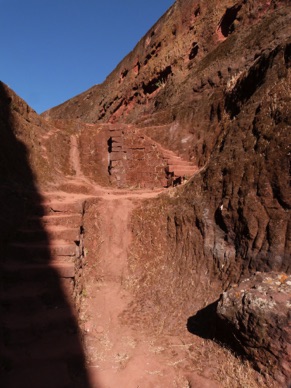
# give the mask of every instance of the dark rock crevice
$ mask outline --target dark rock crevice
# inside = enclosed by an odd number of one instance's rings
[[[225,104],[225,110],[229,113],[231,118],[233,118],[238,115],[241,110],[241,108],[253,95],[264,83],[268,69],[272,67],[272,64],[274,59],[278,53],[279,47],[270,53],[264,53],[249,69],[246,74],[242,74],[238,79],[234,86],[230,91],[226,93]]]
[[[225,13],[222,17],[219,23],[219,27],[221,30],[221,32],[224,37],[228,37],[233,31],[234,33],[235,25],[235,21],[237,20],[237,16],[242,6],[243,5],[234,5],[234,6],[227,9]]]
[[[167,66],[164,70],[160,71],[155,78],[154,78],[146,84],[143,84],[142,88],[145,95],[149,95],[153,93],[157,90],[164,87],[169,77],[173,74],[172,72],[172,68],[171,66]]]

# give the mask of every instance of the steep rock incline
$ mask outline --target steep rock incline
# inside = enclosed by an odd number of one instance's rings
[[[177,184],[189,178],[199,170],[195,164],[184,159],[172,151],[166,149],[144,134],[142,130],[132,125],[124,124],[92,124],[84,123],[73,120],[51,120],[50,122],[58,129],[49,132],[47,136],[51,138],[53,145],[57,142],[59,133],[70,142],[69,162],[71,174],[66,177],[82,177],[82,179],[102,186],[124,188],[159,188]],[[53,157],[53,149],[46,150],[46,158]],[[63,158],[64,162],[68,162],[67,158]]]
[[[60,176],[72,173],[68,162],[69,154],[69,139],[67,135],[59,130],[53,125],[42,118],[6,85],[0,82],[0,117],[1,133],[0,156],[0,170],[1,184],[9,183],[15,185],[24,185],[27,189],[34,184],[42,186],[60,179]]]
[[[136,289],[137,300],[127,314],[139,315],[139,324],[151,325],[162,320],[167,320],[169,329],[180,326],[180,315],[187,311],[190,315],[208,306],[207,321],[213,323],[204,329],[203,334],[212,338],[215,333],[215,316],[212,303],[218,297],[219,289],[227,289],[229,284],[237,283],[255,271],[269,272],[274,271],[291,273],[290,244],[290,194],[289,179],[291,110],[289,102],[290,80],[290,44],[281,45],[259,57],[250,69],[241,73],[226,93],[225,114],[230,117],[224,120],[224,128],[207,164],[188,184],[171,192],[166,196],[138,209],[134,218],[133,263],[140,266],[141,270]],[[265,368],[265,361],[261,360],[262,370],[270,372],[282,384],[280,366],[276,365],[272,371]],[[260,80],[251,96],[247,95],[256,78]],[[175,290],[169,299],[164,284],[167,289]],[[157,319],[148,319],[150,310]],[[160,300],[167,300],[167,305],[162,304]],[[153,221],[159,218],[158,227]],[[164,279],[163,285],[158,281]],[[141,310],[140,305],[146,306]],[[199,313],[197,319],[201,321]]]
[[[149,128],[147,133],[173,150],[181,152],[203,165],[209,157],[221,130],[220,122],[223,111],[225,88],[232,83],[239,73],[250,67],[255,58],[265,50],[273,48],[290,35],[288,31],[290,24],[290,14],[288,17],[288,1],[210,1],[181,0],[175,3],[169,10],[153,27],[137,45],[133,51],[121,62],[102,85],[98,85],[59,106],[44,113],[44,117],[51,118],[76,119],[90,123],[105,122],[113,122],[130,123]]]
[[[169,197],[152,201],[134,212],[134,237],[130,265],[140,267],[135,292],[137,298],[124,317],[136,315],[138,324],[152,326],[161,321],[167,322],[169,331],[178,328],[186,314],[190,315],[215,301],[221,291],[256,271],[279,271],[290,273],[290,170],[290,126],[291,122],[290,99],[290,56],[291,14],[289,1],[181,1],[176,2],[120,64],[104,83],[45,113],[46,118],[74,118],[84,122],[129,123],[142,129],[144,134],[198,166],[199,171],[184,188],[170,190]],[[211,324],[207,335],[213,338]],[[168,289],[175,290],[169,299]],[[166,284],[161,284],[160,279],[166,279]],[[159,225],[154,224],[159,216]],[[273,377],[279,374],[272,370]]]

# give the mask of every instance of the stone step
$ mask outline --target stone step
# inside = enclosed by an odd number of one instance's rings
[[[48,328],[53,328],[57,327],[61,329],[65,327],[70,327],[75,320],[76,319],[71,310],[68,306],[66,302],[60,303],[60,300],[64,299],[64,295],[57,295],[57,292],[54,300],[56,303],[52,304],[50,303],[48,308],[41,310],[36,311],[35,314],[28,314],[30,315],[21,314],[14,310],[4,314],[2,320],[4,329],[8,329],[12,331],[24,330],[28,331],[35,328],[42,331]],[[21,303],[21,298],[16,302]]]
[[[28,333],[30,329],[38,329],[43,331],[44,328],[49,329],[52,327],[60,327],[63,325],[66,327],[65,317],[61,315],[56,316],[55,311],[69,311],[63,295],[59,295],[57,299],[50,299],[56,303],[51,303],[40,296],[35,296],[11,299],[0,300],[1,306],[1,325],[2,329],[18,332],[27,330]],[[67,314],[67,320],[69,320],[69,314]],[[49,299],[49,294],[45,296]]]
[[[177,177],[184,177],[188,179],[197,172],[195,171],[197,170],[191,171],[179,170],[175,170],[174,172],[174,176]]]
[[[34,296],[43,297],[46,299],[46,295],[56,295],[54,294],[63,295],[63,287],[60,283],[60,279],[55,275],[55,281],[48,279],[48,281],[43,281],[43,280],[39,282],[30,280],[30,283],[21,280],[16,284],[9,285],[11,271],[7,271],[7,277],[3,274],[1,281],[0,298],[4,300],[7,299],[7,300],[19,298],[24,297],[30,297]],[[13,262],[13,267],[17,266]],[[21,263],[16,263],[18,267]],[[6,267],[9,265],[7,263]]]
[[[32,311],[27,304],[27,310],[18,313],[17,320],[18,318],[18,326],[15,322],[10,320],[3,323],[1,329],[5,337],[3,342],[6,347],[10,347],[19,348],[23,346],[30,346],[36,341],[45,336],[52,336],[62,331],[65,334],[69,332],[76,332],[77,330],[75,320],[67,314],[66,321],[65,319],[61,319],[55,314],[54,320],[52,320],[49,314],[47,314],[46,320],[44,320],[45,315],[37,312],[39,311]],[[28,322],[26,315],[31,315],[32,317]],[[46,311],[46,313],[50,312],[54,313],[53,307],[52,309]],[[37,320],[33,318],[37,315]],[[17,317],[15,313],[13,317]],[[27,323],[23,323],[25,319]],[[4,320],[5,318],[5,312],[4,314]]]
[[[19,366],[23,366],[34,362],[37,364],[41,362],[46,362],[54,360],[59,360],[83,353],[79,340],[77,328],[72,327],[66,328],[66,326],[60,330],[56,330],[46,335],[41,336],[30,343],[28,347],[24,345],[18,344],[5,347],[1,344],[2,349],[1,356],[10,360],[14,367]]]
[[[25,315],[29,316],[39,311],[44,307],[42,304],[41,299],[31,298],[23,298],[23,299],[19,305],[19,300],[15,301],[15,303],[12,301],[4,301],[0,300],[1,321],[3,319],[4,319],[6,314],[9,314],[9,311],[13,311],[16,313]],[[1,326],[3,327],[4,326],[1,322]]]
[[[83,214],[83,210],[84,202],[82,201],[71,201],[65,200],[67,201],[46,201],[41,204],[41,206],[43,210],[43,214],[48,215],[54,214],[57,213],[68,213]]]
[[[176,160],[171,158],[169,159],[168,159],[167,163],[168,165],[185,166],[190,166],[194,167],[191,163],[182,159],[178,159]]]
[[[110,151],[114,152],[117,152],[122,151],[122,145],[113,144],[112,146],[112,150]]]
[[[124,155],[121,151],[113,151],[115,152],[111,152],[110,155],[110,161],[118,161],[123,159]]]
[[[61,225],[47,225],[43,228],[37,229],[21,229],[16,233],[15,239],[20,242],[45,241],[55,239],[60,239],[69,241],[73,241],[77,242],[80,241],[80,228],[68,228]]]
[[[163,154],[164,159],[168,159],[181,160],[181,156],[176,155],[174,152],[170,151],[164,152],[166,151],[162,151],[162,156]]]
[[[45,215],[57,213],[65,213],[72,214],[70,213],[83,214],[83,209],[84,201],[80,200],[70,200],[66,199],[47,199],[37,204],[29,204],[28,207],[29,213],[39,217]]]
[[[34,361],[26,362],[24,366],[20,366],[12,361],[3,359],[4,366],[7,364],[10,371],[3,372],[0,382],[2,387],[11,388],[17,387],[22,388],[30,387],[31,388],[35,388],[39,387],[44,388],[67,387],[71,387],[73,383],[69,376],[67,363],[64,361],[60,362],[52,359],[45,363]]]
[[[9,270],[7,263],[5,266],[5,271],[1,266],[1,293],[4,299],[5,295],[10,294],[10,298],[15,298],[21,295],[28,297],[32,295],[39,295],[52,289],[64,289],[62,282],[67,283],[73,280],[70,278],[60,278],[57,272],[48,266],[43,270],[31,268],[28,271],[24,270],[20,270],[21,264],[17,263],[13,263],[12,265],[9,265]]]
[[[197,167],[196,166],[192,166],[188,164],[183,165],[175,164],[172,164],[168,165],[169,170],[172,171],[180,169],[192,171],[196,171],[197,169]]]
[[[78,214],[54,214],[50,215],[46,215],[42,217],[33,216],[28,218],[26,225],[30,228],[37,227],[38,229],[40,224],[46,227],[48,225],[60,225],[64,227],[73,228],[79,228],[82,223],[82,215]]]
[[[64,240],[54,240],[50,241],[38,242],[33,243],[23,242],[18,242],[9,244],[7,251],[7,257],[18,257],[35,259],[37,258],[41,261],[50,261],[59,256],[68,256],[72,257],[79,256],[79,249],[77,245],[73,242],[69,242]]]
[[[169,169],[169,172],[173,172],[175,176],[190,176],[194,174],[197,170],[197,168],[192,166],[186,167],[174,166]]]
[[[69,262],[62,260],[56,260],[46,263],[29,263],[24,260],[23,263],[15,262],[8,262],[2,263],[0,267],[1,275],[1,282],[9,282],[30,281],[36,279],[39,281],[48,281],[52,278],[56,278],[58,276],[65,278],[73,278],[75,275],[75,265],[73,261]]]

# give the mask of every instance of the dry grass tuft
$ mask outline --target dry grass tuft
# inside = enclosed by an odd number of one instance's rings
[[[236,357],[231,350],[210,340],[201,340],[199,345],[191,345],[188,349],[189,358],[192,360],[192,364],[198,374],[205,375],[205,370],[207,371],[206,376],[220,383],[223,388],[260,388],[262,387],[275,388],[275,386],[270,379],[266,379],[252,368],[249,362]]]

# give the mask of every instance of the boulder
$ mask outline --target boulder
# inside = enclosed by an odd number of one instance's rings
[[[257,369],[259,369],[262,373],[271,375],[281,386],[289,387],[291,383],[291,276],[284,273],[265,273],[257,272],[252,276],[242,281],[239,285],[235,285],[221,295],[217,308],[218,315],[221,320],[222,331],[231,332],[232,339],[248,357]]]

